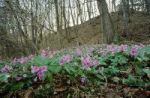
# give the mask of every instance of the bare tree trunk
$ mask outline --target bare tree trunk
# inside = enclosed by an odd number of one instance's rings
[[[116,0],[112,0],[112,11],[114,8],[115,13],[117,11],[116,6]]]
[[[150,0],[145,0],[145,1],[147,12],[150,16]]]
[[[106,1],[104,0],[97,0],[98,8],[100,13],[101,19],[101,29],[103,36],[103,43],[109,43],[107,44],[113,43],[115,32],[113,26],[112,20],[109,13]]]
[[[76,1],[78,13],[77,14],[77,18],[78,16],[77,20],[78,22],[80,17],[80,22],[83,23],[82,11],[81,6],[80,0],[78,0]]]
[[[61,30],[60,29],[60,25],[59,16],[58,4],[58,0],[54,0],[55,4],[56,17],[56,19],[57,31]]]
[[[61,46],[58,48],[62,48],[62,41],[61,40],[62,38],[60,30],[62,29],[60,25],[60,19],[59,6],[59,2],[58,1],[60,0],[54,0],[55,7],[56,17],[56,21],[57,29],[58,41],[59,45],[57,46]]]
[[[130,0],[131,6],[131,10],[134,11],[134,0]]]
[[[73,26],[75,26],[75,20],[71,6],[71,1],[69,0],[69,6],[68,10],[70,10],[72,21],[73,22]]]
[[[89,21],[91,18],[91,9],[90,11],[91,7],[90,9],[91,5],[91,1],[87,0],[86,1],[86,3],[88,14]],[[89,6],[89,4],[90,4],[90,5]]]
[[[129,4],[128,6],[129,1],[128,0],[124,1],[126,0],[122,0],[122,4],[123,16],[123,32],[122,32],[124,37],[128,36],[129,34],[128,28],[129,16]]]

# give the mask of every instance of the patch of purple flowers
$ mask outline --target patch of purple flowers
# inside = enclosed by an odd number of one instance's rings
[[[82,54],[82,50],[79,48],[76,49],[76,54],[79,56],[83,55]]]
[[[82,57],[81,60],[81,62],[84,68],[88,68],[95,65],[98,65],[98,61],[97,60],[93,60],[90,56],[85,56],[87,57]]]
[[[116,46],[114,45],[107,45],[107,51],[110,52],[114,53],[116,50]]]
[[[24,64],[28,62],[28,57],[21,57],[18,61],[22,64]]]
[[[41,52],[41,56],[44,57],[48,57],[49,55],[49,51],[48,50],[44,50],[44,48]]]
[[[11,71],[12,69],[12,67],[8,65],[5,65],[1,70],[1,72],[5,72],[6,73]]]
[[[25,64],[26,63],[34,57],[34,55],[30,54],[32,55],[30,55],[26,57],[25,57],[21,56],[23,57],[16,59],[18,58],[14,58],[12,62],[14,64],[16,64],[18,62],[21,64]]]
[[[14,78],[17,80],[15,81],[19,81],[23,79],[22,77],[18,76]]]
[[[123,44],[118,47],[121,49],[118,49],[122,52],[124,52],[128,50],[128,45],[123,45]]]
[[[81,60],[82,65],[86,68],[91,67],[92,66],[91,57],[89,56],[85,57],[82,57]]]
[[[132,56],[136,56],[139,50],[140,49],[144,47],[146,47],[142,44],[138,45],[135,45],[131,47],[129,55],[130,54]]]
[[[132,47],[130,51],[130,55],[133,56],[134,56],[138,53],[138,49],[140,48],[137,47]]]
[[[61,65],[62,65],[71,61],[72,58],[71,55],[67,54],[65,55],[63,55],[60,60],[59,63]]]
[[[31,66],[31,72],[37,75],[38,79],[41,80],[42,80],[42,77],[45,71],[46,73],[47,69],[47,66]]]
[[[112,53],[120,52],[124,52],[127,51],[128,47],[128,45],[125,45],[123,44],[119,46],[117,45],[112,45],[114,44],[110,45],[107,45],[106,51]]]

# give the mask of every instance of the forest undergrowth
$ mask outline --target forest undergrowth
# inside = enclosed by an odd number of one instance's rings
[[[127,45],[123,44],[121,45],[117,45],[111,44],[113,45],[101,45],[87,46],[77,47],[70,49],[64,49],[60,51],[54,50],[50,50],[46,49],[41,51],[38,55],[32,54],[25,57],[15,58],[11,60],[5,61],[0,61],[0,96],[4,96],[1,98],[148,98],[150,95],[150,46],[141,44],[135,45]]]

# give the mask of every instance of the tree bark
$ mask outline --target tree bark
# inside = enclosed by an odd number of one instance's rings
[[[100,13],[101,19],[101,28],[103,39],[103,43],[107,43],[108,44],[113,43],[115,32],[113,26],[112,20],[109,13],[106,1],[104,0],[97,0],[98,8]]]
[[[147,12],[150,16],[150,0],[145,0],[145,1]]]
[[[129,3],[128,5],[129,1],[128,0],[124,1],[126,0],[122,0],[122,4],[123,18],[123,32],[122,32],[124,37],[128,36],[129,34],[128,28],[129,16]]]

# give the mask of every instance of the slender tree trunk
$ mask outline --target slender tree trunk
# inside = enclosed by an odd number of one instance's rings
[[[60,25],[59,16],[58,4],[58,0],[54,0],[55,4],[56,17],[56,21],[57,29],[57,33],[60,29]]]
[[[145,1],[147,12],[150,16],[150,0],[145,0]]]
[[[115,32],[113,26],[112,20],[109,13],[106,1],[104,0],[97,0],[98,8],[100,13],[101,19],[101,29],[103,36],[103,43],[109,43],[107,44],[113,43]]]
[[[75,18],[73,14],[73,12],[71,8],[71,1],[69,0],[69,6],[68,10],[70,10],[71,18],[72,18],[73,26],[75,26]]]
[[[59,1],[61,0],[54,0],[55,7],[56,17],[56,21],[57,29],[58,41],[59,45],[57,46],[61,46],[58,48],[62,48],[62,39],[61,41],[62,38],[60,30],[62,29],[60,25],[60,19],[59,6]]]
[[[112,0],[112,11],[114,8],[114,12],[116,12],[117,11],[116,6],[116,0]]]
[[[92,6],[88,5],[92,3],[90,2],[92,1],[86,0],[86,4],[88,13],[88,17],[89,21],[91,18],[91,9],[90,11],[91,8],[90,7]]]
[[[129,9],[128,0],[124,1],[126,0],[122,0],[122,4],[123,18],[123,32],[122,32],[124,37],[128,36],[129,34],[128,28],[129,16]]]
[[[130,0],[131,6],[131,10],[134,11],[134,0]]]

